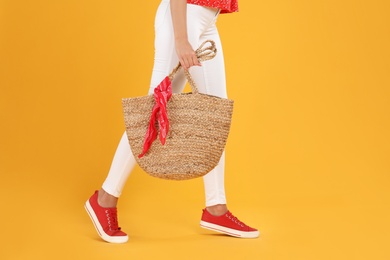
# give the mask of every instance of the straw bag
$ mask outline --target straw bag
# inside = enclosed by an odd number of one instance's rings
[[[176,73],[180,68],[180,63],[160,84],[155,90],[155,95],[151,95],[132,98],[123,98],[122,103],[127,134],[132,151],[138,164],[143,170],[152,176],[165,179],[180,180],[190,179],[203,176],[209,172],[218,164],[226,143],[230,128],[233,109],[233,100],[226,99],[199,93],[195,83],[189,72],[185,73],[192,90],[191,93],[172,94],[170,89],[172,81]],[[211,41],[206,41],[195,51],[200,62],[213,58],[216,54],[215,44]],[[160,141],[153,142],[157,135],[159,129]],[[162,93],[156,91],[163,88],[166,91]],[[206,43],[210,43],[209,47],[202,48]],[[153,119],[153,115],[158,118]]]

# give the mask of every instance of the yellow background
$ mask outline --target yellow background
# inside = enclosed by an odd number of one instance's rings
[[[153,19],[159,0],[138,1],[46,0],[24,1],[0,0],[0,106],[1,240],[0,259],[180,259],[390,259],[389,243],[390,125],[390,50],[390,2],[386,0],[336,0],[318,1],[308,0],[290,1],[284,0],[240,1],[240,13],[219,16],[218,25],[224,46],[229,96],[236,101],[231,135],[227,145],[226,186],[230,209],[242,220],[260,229],[261,238],[253,240],[241,240],[218,235],[200,229],[198,225],[204,201],[202,179],[183,182],[170,182],[149,177],[137,167],[129,179],[119,204],[119,223],[130,236],[129,244],[117,245],[101,242],[83,208],[83,203],[103,182],[119,139],[124,128],[120,101],[122,97],[145,95],[148,89],[153,61]]]

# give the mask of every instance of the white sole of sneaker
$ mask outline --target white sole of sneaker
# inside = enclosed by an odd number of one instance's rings
[[[218,225],[210,223],[203,221],[201,221],[200,224],[201,227],[206,229],[218,232],[232,236],[242,238],[255,238],[259,237],[259,231],[252,231],[248,232],[242,231],[237,230],[228,228]]]
[[[119,236],[115,237],[107,235],[104,231],[98,220],[98,219],[88,200],[85,204],[85,208],[93,223],[100,237],[104,240],[111,243],[126,243],[128,240],[128,236]]]

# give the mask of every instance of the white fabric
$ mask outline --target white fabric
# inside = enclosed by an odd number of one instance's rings
[[[187,23],[189,40],[194,50],[205,40],[211,39],[216,42],[217,54],[215,58],[204,62],[201,67],[191,67],[190,72],[198,86],[199,92],[226,98],[227,98],[224,62],[222,48],[218,32],[215,23],[220,10],[211,8],[188,4],[187,7]],[[154,65],[149,93],[152,94],[154,89],[171,71],[178,63],[178,58],[175,51],[175,46],[173,29],[170,11],[169,0],[163,0],[159,6],[156,14],[155,23],[155,52]],[[104,190],[115,197],[119,197],[126,181],[136,163],[135,159],[133,156],[125,133],[124,133],[118,146],[108,175],[103,185]],[[203,177],[205,190],[206,202],[206,206],[210,206],[218,204],[226,204],[224,185],[224,152],[220,161],[213,170]],[[178,93],[182,92],[186,82],[183,71],[179,71],[172,83],[173,92]]]

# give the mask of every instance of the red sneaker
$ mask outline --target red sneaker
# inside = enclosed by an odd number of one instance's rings
[[[250,227],[245,224],[237,219],[237,217],[233,216],[231,212],[229,211],[223,215],[219,216],[214,216],[209,213],[206,209],[203,209],[203,212],[200,224],[202,228],[208,229],[222,233],[232,236],[244,238],[257,238],[259,235],[259,231],[256,229]]]
[[[128,241],[128,235],[122,231],[120,227],[118,227],[117,208],[105,208],[100,206],[97,201],[98,195],[98,191],[95,192],[88,201],[87,199],[85,204],[85,208],[89,215],[100,237],[104,240],[111,243],[124,243]]]

